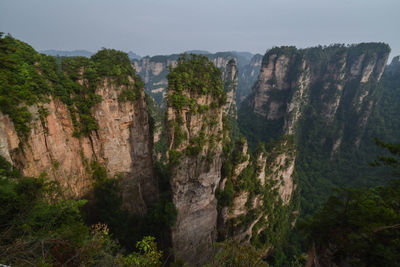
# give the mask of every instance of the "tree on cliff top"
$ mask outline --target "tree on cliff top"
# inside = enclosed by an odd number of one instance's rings
[[[223,84],[221,78],[221,72],[208,58],[202,55],[198,55],[190,54],[192,55],[182,54],[178,60],[178,65],[174,68],[170,67],[168,78],[168,86],[167,90],[171,92],[169,102],[173,106],[178,109],[179,109],[190,104],[189,100],[183,96],[183,92],[195,93],[199,95],[205,95],[210,94],[216,97],[220,106],[224,104],[226,100],[226,96],[223,89]]]

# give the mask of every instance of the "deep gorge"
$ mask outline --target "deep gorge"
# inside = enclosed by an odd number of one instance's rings
[[[200,266],[217,263],[231,247],[220,250],[213,248],[216,243],[230,245],[232,240],[257,261],[258,266],[294,264],[298,259],[288,253],[292,237],[300,235],[296,223],[307,219],[321,207],[335,187],[371,187],[385,184],[389,180],[390,170],[367,165],[384,151],[374,144],[374,136],[386,142],[399,143],[400,126],[397,116],[400,86],[398,56],[387,66],[390,49],[385,43],[368,43],[307,48],[277,47],[268,50],[264,56],[257,55],[245,60],[235,53],[200,54],[161,56],[130,60],[125,52],[105,48],[90,57],[53,57],[38,53],[30,46],[9,36],[2,36],[0,40],[1,73],[0,116],[0,141],[2,202],[6,207],[1,215],[10,219],[2,221],[0,249],[9,249],[12,253],[0,255],[6,264],[22,265],[21,258],[68,266],[85,264],[135,266],[134,259],[144,260],[140,266],[161,266],[161,260],[175,266]],[[314,236],[313,251],[307,254],[325,264],[336,261],[326,253],[326,247]],[[155,241],[164,255],[147,254],[135,245],[140,240],[153,249]],[[81,240],[87,240],[107,256],[92,257],[90,246]],[[41,234],[19,245],[19,237],[35,231]],[[58,218],[50,228],[39,231],[41,222],[51,218]],[[64,213],[57,213],[54,205],[72,215],[63,222]],[[98,223],[108,226],[98,226],[97,232],[90,232],[89,227]],[[33,256],[45,249],[49,258]],[[57,184],[58,192],[49,187],[54,180]],[[30,212],[24,209],[28,202],[33,205]],[[341,259],[335,263],[344,264],[349,259]],[[44,236],[49,243],[39,245]],[[21,253],[25,249],[33,252],[28,255]],[[35,194],[25,196],[30,189]],[[12,206],[14,200],[22,206]],[[143,238],[152,235],[155,240]]]

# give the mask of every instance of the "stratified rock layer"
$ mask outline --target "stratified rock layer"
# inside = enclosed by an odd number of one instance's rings
[[[359,128],[359,132],[354,141],[358,146],[372,108],[371,96],[376,93],[374,84],[380,80],[389,54],[387,45],[370,43],[350,46],[333,46],[325,48],[320,47],[301,50],[291,47],[274,48],[267,52],[263,60],[258,80],[253,88],[253,92],[249,99],[251,108],[253,112],[266,118],[266,121],[274,121],[283,120],[283,124],[281,129],[283,134],[293,134],[306,106],[310,104],[314,106],[317,112],[327,125],[331,125],[336,119],[339,110],[357,118],[356,124]],[[332,152],[336,152],[340,145],[340,141],[338,138],[332,148]]]
[[[217,201],[215,197],[215,192],[221,177],[222,132],[223,128],[222,118],[223,114],[223,106],[217,103],[221,100],[211,93],[214,88],[209,89],[209,94],[199,94],[190,87],[180,93],[191,102],[190,106],[178,108],[169,103],[167,115],[168,121],[169,143],[169,153],[171,168],[171,175],[170,180],[173,201],[177,210],[177,220],[172,229],[172,243],[176,259],[182,258],[190,266],[200,266],[210,259],[212,250],[212,243],[216,240],[217,234],[216,228],[217,220]],[[204,111],[194,111],[193,106],[206,107]],[[170,97],[176,92],[170,87],[168,93]],[[179,157],[171,164],[172,158],[178,153]]]
[[[69,197],[82,197],[90,191],[92,183],[90,165],[92,161],[104,164],[109,175],[122,174],[123,178],[122,183],[124,206],[132,212],[145,212],[147,203],[154,201],[157,196],[157,183],[153,175],[152,156],[152,142],[149,129],[148,115],[143,90],[137,101],[133,102],[128,101],[122,102],[118,100],[118,95],[124,86],[116,87],[105,78],[102,84],[96,90],[96,94],[102,97],[102,101],[91,111],[98,125],[98,130],[94,131],[87,137],[75,137],[72,119],[67,107],[59,99],[51,98],[49,102],[39,104],[29,107],[34,119],[31,128],[31,132],[26,140],[20,141],[12,123],[8,117],[0,114],[0,139],[2,144],[0,154],[20,168],[26,176],[38,176],[45,172],[52,179],[59,181]],[[47,109],[47,116],[41,119],[38,111],[39,107]]]

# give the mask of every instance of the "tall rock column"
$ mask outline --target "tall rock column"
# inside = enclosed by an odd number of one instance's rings
[[[237,119],[236,95],[236,93],[238,85],[238,80],[239,82],[238,75],[237,64],[235,59],[232,59],[228,61],[228,62],[223,73],[223,75],[224,89],[227,95],[227,102],[225,105],[224,112],[229,116]]]
[[[169,165],[171,174],[170,179],[173,201],[177,210],[177,219],[172,231],[172,242],[176,259],[181,259],[191,266],[200,266],[211,257],[212,242],[216,240],[217,204],[215,196],[215,191],[221,177],[221,164],[223,123],[222,122],[223,107],[226,98],[223,88],[220,71],[204,56],[192,55],[188,57],[184,56],[179,60],[177,67],[168,75],[168,125]]]

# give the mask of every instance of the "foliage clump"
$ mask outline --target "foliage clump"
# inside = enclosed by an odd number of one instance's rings
[[[181,109],[190,105],[190,99],[188,95],[195,94],[200,95],[212,95],[217,101],[217,106],[222,106],[226,100],[226,94],[224,93],[223,84],[221,78],[221,72],[206,56],[190,54],[192,55],[183,54],[178,60],[178,65],[174,68],[170,69],[168,76],[168,91],[170,92],[169,97],[169,105],[170,105],[177,109]]]
[[[216,111],[226,103],[226,94],[224,91],[220,71],[206,56],[190,54],[192,55],[183,54],[178,60],[178,64],[175,68],[170,67],[170,71],[168,75],[168,106],[174,109],[175,117],[168,121],[171,137],[172,146],[168,153],[169,155],[169,164],[170,168],[174,167],[179,161],[180,156],[184,155],[193,157],[197,156],[204,151],[204,147],[208,144],[208,149],[206,159],[211,161],[218,140],[215,128],[218,124],[219,119],[218,114],[222,111]],[[195,115],[203,117],[200,120],[200,130],[195,133],[191,133],[192,129],[185,129],[184,122],[189,120]],[[184,147],[185,151],[181,151]]]
[[[388,186],[384,186],[368,189],[338,189],[330,197],[321,210],[315,214],[313,218],[307,221],[303,226],[307,229],[310,242],[315,242],[316,248],[319,254],[323,256],[327,249],[333,248],[331,260],[340,265],[347,263],[351,265],[368,266],[397,266],[400,262],[400,208],[398,204],[400,201],[400,185],[398,182]]]
[[[125,226],[131,226],[136,224],[127,225],[125,221],[117,221],[124,218],[123,214],[119,208],[120,203],[119,194],[116,190],[116,179],[108,179],[105,170],[98,164],[92,164],[93,177],[96,181],[95,195],[103,194],[97,204],[105,206],[92,210],[90,214],[83,212],[88,205],[86,200],[65,200],[60,185],[54,181],[49,181],[44,174],[39,177],[25,177],[1,156],[0,158],[0,263],[16,266],[162,266],[162,252],[157,249],[154,236],[139,236],[142,232],[136,231],[136,246],[125,246],[121,234],[131,235],[138,228],[132,227],[129,232]],[[87,223],[88,216],[94,216],[94,212],[97,216],[91,225]],[[154,219],[149,218],[146,224]],[[126,232],[118,231],[118,227]],[[121,250],[121,244],[126,250]],[[168,209],[169,214],[174,210]],[[104,186],[98,184],[104,182]],[[163,224],[158,222],[158,226]],[[118,242],[112,238],[117,238]]]

